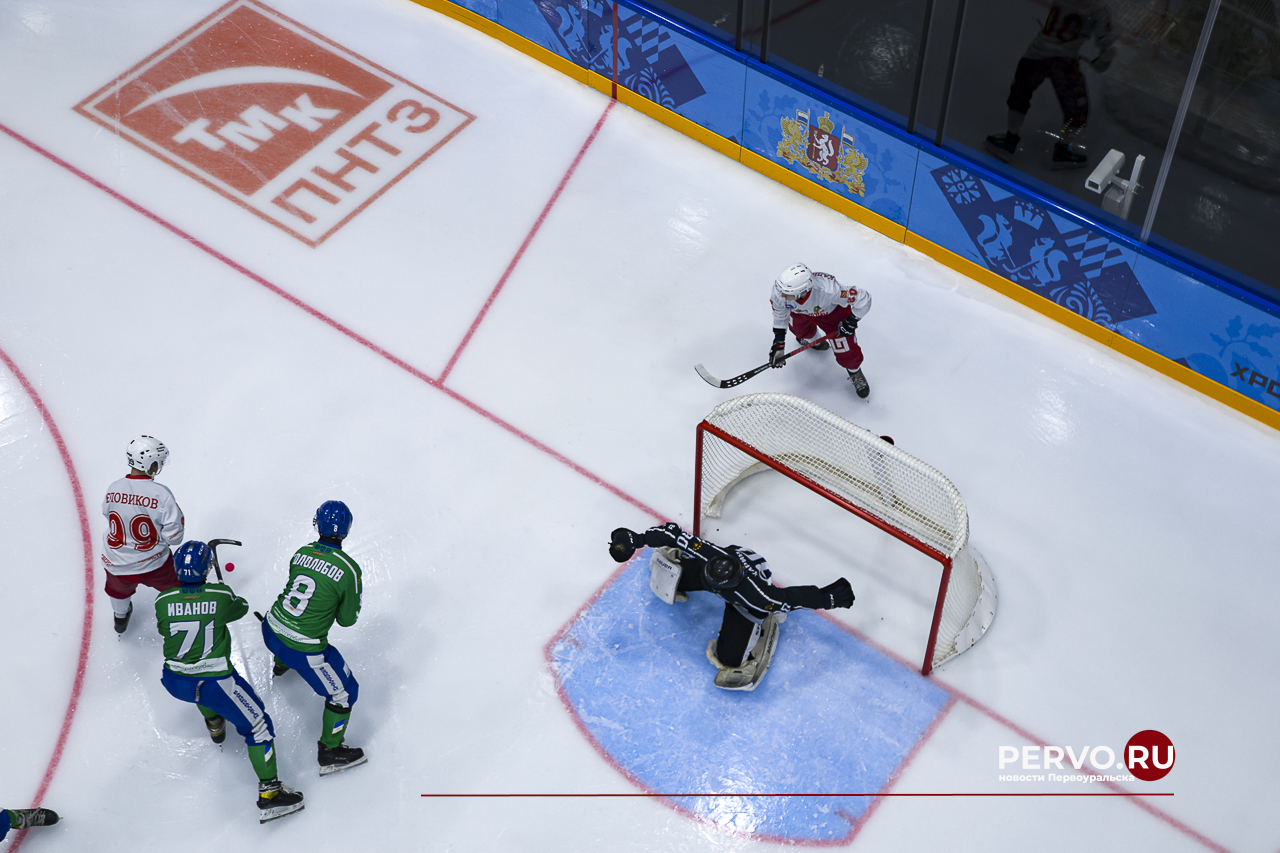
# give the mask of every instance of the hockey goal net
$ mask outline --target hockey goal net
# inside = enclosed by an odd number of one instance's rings
[[[870,432],[847,421],[806,400],[781,393],[761,393],[734,398],[719,405],[698,425],[695,476],[694,534],[699,535],[703,516],[720,518],[724,498],[737,483],[755,473],[772,468],[941,563],[942,571],[922,669],[923,674],[973,646],[994,620],[997,590],[987,564],[968,546],[968,513],[959,492],[943,474]]]

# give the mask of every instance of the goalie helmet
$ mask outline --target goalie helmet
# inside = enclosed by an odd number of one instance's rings
[[[811,272],[807,266],[801,263],[797,263],[783,271],[779,274],[775,282],[782,294],[789,296],[797,296],[810,288]]]
[[[167,460],[169,452],[165,445],[154,437],[142,435],[132,440],[128,446],[126,453],[128,463],[132,469],[139,470],[151,476],[155,476],[159,474]]]
[[[341,501],[330,500],[323,503],[317,510],[313,520],[313,525],[318,533],[322,538],[343,539],[347,536],[353,521],[353,516],[346,504]]]
[[[181,585],[186,587],[204,584],[211,565],[211,552],[208,546],[203,542],[193,540],[185,543],[178,549],[174,556],[174,562],[175,572]]]
[[[730,557],[718,556],[706,562],[703,568],[703,577],[706,588],[716,590],[724,590],[734,588],[742,581],[744,574],[743,568],[739,561]]]

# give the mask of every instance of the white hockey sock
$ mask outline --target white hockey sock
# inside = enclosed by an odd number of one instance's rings
[[[112,608],[115,615],[122,617],[128,613],[131,605],[131,598],[127,599],[122,599],[110,598]]]

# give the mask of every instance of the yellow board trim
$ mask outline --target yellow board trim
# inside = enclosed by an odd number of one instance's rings
[[[1273,409],[1044,298],[866,208],[751,151],[638,94],[619,86],[616,100],[786,186],[936,260],[946,266],[1083,335],[1147,367],[1272,428],[1280,430],[1280,412]],[[410,0],[474,28],[576,80],[612,97],[614,88],[612,79],[585,69],[486,18],[446,0]]]
[[[904,242],[907,231],[904,225],[899,224],[800,175],[746,148],[741,148],[741,162],[756,171],[852,219],[890,237],[898,242]]]

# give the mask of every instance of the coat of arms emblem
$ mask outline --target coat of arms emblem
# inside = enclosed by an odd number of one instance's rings
[[[815,123],[811,122],[809,112],[797,110],[795,121],[784,117],[781,122],[784,137],[777,147],[777,155],[789,162],[799,164],[826,181],[841,184],[857,195],[865,196],[863,175],[868,163],[867,158],[856,150],[854,137],[843,128],[836,134],[835,125],[826,112]]]

